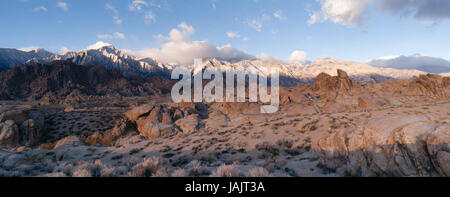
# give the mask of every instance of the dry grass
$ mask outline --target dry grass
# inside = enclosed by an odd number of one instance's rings
[[[226,164],[219,166],[216,170],[216,171],[211,174],[211,177],[238,177],[240,176],[240,172],[239,170],[234,164],[230,165],[224,165]]]
[[[173,177],[187,177],[188,175],[184,169],[180,168],[175,170],[174,170],[171,175]]]
[[[201,162],[197,160],[194,160],[188,164],[187,167],[188,169],[189,167],[189,176],[198,177],[204,175],[208,173],[201,165]]]
[[[157,173],[157,172],[160,174],[162,173],[157,171],[159,170],[163,167],[163,161],[161,158],[157,157],[150,157],[152,158],[147,158],[143,161],[134,166],[129,173],[130,176],[137,177],[150,177]]]
[[[269,177],[270,175],[270,173],[264,168],[260,167],[256,167],[252,169],[245,175],[248,177]]]

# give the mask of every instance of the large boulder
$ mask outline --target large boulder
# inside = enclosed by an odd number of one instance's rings
[[[183,132],[184,134],[188,134],[193,133],[196,131],[197,131],[199,124],[199,115],[197,114],[192,114],[194,115],[190,115],[182,119],[177,120],[175,123]]]
[[[348,91],[351,89],[353,84],[348,75],[345,71],[337,69],[337,76],[332,76],[328,74],[324,73],[319,74],[317,77],[313,87],[313,90],[320,91],[329,91],[333,90],[333,91],[337,90]]]
[[[2,131],[0,134],[2,138],[0,145],[10,147],[18,146],[22,145],[27,146],[32,146],[37,144],[42,136],[45,125],[44,118],[43,114],[40,111],[32,109],[21,109],[19,110],[12,110],[3,112],[0,116],[0,120],[5,123],[2,123]]]
[[[209,113],[208,118],[209,119],[205,120],[205,124],[206,128],[219,128],[228,126],[230,122],[230,120],[227,115],[220,111],[218,111],[214,110]]]
[[[82,140],[77,136],[68,136],[56,142],[54,149],[57,149],[63,147],[69,147],[80,146],[84,144]]]
[[[198,114],[196,114],[195,105],[182,104],[176,105],[154,104],[147,104],[140,106],[136,107],[125,113],[126,118],[130,121],[135,123],[138,131],[141,135],[146,137],[152,139],[163,137],[169,137],[180,132],[180,128],[186,133],[190,133],[195,131],[197,127],[198,121]],[[188,117],[193,114],[197,115],[197,121],[196,125],[194,116]],[[193,122],[189,122],[190,119]],[[186,117],[190,118],[185,119]]]
[[[155,106],[150,104],[146,104],[144,105],[140,105],[142,106],[135,107],[125,113],[125,117],[129,120],[131,121],[135,121],[140,117],[144,115],[149,113],[154,107]]]
[[[19,144],[19,130],[16,124],[11,120],[9,120],[3,123],[0,123],[0,146],[9,147],[13,147]]]
[[[165,124],[157,122],[150,121],[145,119],[142,119],[137,121],[138,130],[140,134],[141,135],[150,139],[163,138],[172,136],[178,133],[179,131],[177,128],[172,125]]]
[[[4,122],[8,120],[12,120],[18,123],[21,123],[29,119],[28,117],[27,110],[15,109],[17,110],[12,110],[6,111],[0,114],[0,122]]]
[[[449,150],[450,140],[450,123],[443,124],[435,124],[427,117],[423,115],[394,115],[386,117],[376,117],[371,119],[366,123],[356,128],[349,128],[340,130],[334,134],[318,141],[315,148],[321,157],[320,164],[325,168],[341,173],[341,175],[360,176],[449,176],[449,167],[448,162],[450,158]]]
[[[439,75],[429,74],[427,75],[421,75],[417,77],[414,77],[414,80],[410,82],[408,87],[407,88],[407,94],[409,95],[413,95],[441,97],[446,97],[450,96],[448,91],[445,90],[448,86],[448,79],[445,78]]]

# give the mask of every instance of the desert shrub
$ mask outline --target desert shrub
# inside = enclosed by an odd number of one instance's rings
[[[71,164],[68,164],[64,165],[64,166],[60,168],[62,173],[63,173],[67,176],[72,176],[74,170],[74,166]]]
[[[279,151],[280,152],[277,146],[269,144],[268,142],[264,142],[260,144],[257,144],[255,147],[257,150],[271,153],[274,156],[279,155]]]
[[[248,177],[269,177],[270,175],[270,173],[264,168],[260,167],[256,167],[252,169],[245,175]]]
[[[292,156],[296,156],[301,154],[302,153],[301,150],[300,150],[297,148],[289,148],[291,149],[287,149],[284,151],[288,154]]]
[[[0,177],[14,177],[14,172],[12,171],[5,170],[0,168]]]
[[[128,166],[126,167],[131,168],[136,165],[140,162],[141,162],[142,159],[138,157],[134,156],[132,156],[122,159],[122,156],[120,161],[124,166]]]
[[[184,169],[180,168],[175,170],[174,170],[171,175],[173,177],[187,177],[188,175]]]
[[[56,173],[52,173],[45,175],[48,177],[66,177],[68,176],[64,173],[62,172],[58,172]]]
[[[75,162],[71,164],[65,165],[62,169],[62,173],[69,176],[78,177],[114,177],[116,174],[115,169],[106,165],[99,160],[95,160],[94,162],[84,162],[86,161]]]
[[[87,165],[87,169],[90,171],[92,176],[95,177],[100,177],[101,175],[102,170],[105,166],[100,160],[96,160],[92,163],[94,164],[89,164]]]
[[[167,172],[164,168],[160,168],[154,173],[153,173],[152,177],[169,177],[168,173]]]
[[[162,169],[163,161],[161,158],[157,157],[150,157],[152,158],[147,158],[143,161],[132,167],[131,171],[129,175],[135,177],[149,177],[156,173],[161,167]]]
[[[211,174],[211,177],[238,177],[240,176],[240,172],[238,168],[234,164],[230,165],[224,165],[226,164],[219,166],[216,170],[216,171]]]
[[[220,153],[216,152],[211,152],[205,153],[207,152],[203,152],[199,154],[195,157],[195,159],[200,161],[204,163],[212,163],[216,161],[217,161],[218,157]]]
[[[314,120],[304,125],[302,128],[310,131],[315,131],[317,129],[317,125],[316,125],[319,121],[319,119],[315,119],[317,120]]]
[[[187,167],[189,170],[189,176],[197,177],[203,175],[207,173],[201,165],[201,162],[197,160],[192,160],[187,166]]]
[[[80,169],[75,170],[72,175],[74,177],[92,177],[90,172],[86,169],[82,168],[78,168]]]
[[[111,167],[109,167],[105,166],[105,167],[101,169],[101,177],[114,177],[116,176],[116,172],[115,168]]]
[[[290,149],[293,145],[293,141],[285,139],[281,139],[277,141],[277,145],[281,148],[286,149]]]

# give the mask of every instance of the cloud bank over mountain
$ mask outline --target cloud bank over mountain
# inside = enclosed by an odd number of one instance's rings
[[[87,50],[93,50],[102,48],[106,46],[112,46],[112,44],[106,43],[102,41],[100,41],[96,42],[97,43],[91,45],[87,47]]]
[[[416,54],[409,56],[396,56],[382,57],[366,62],[370,65],[378,67],[392,68],[401,69],[414,69],[426,72],[433,73],[446,73],[450,72],[450,61],[441,58],[433,57],[428,56],[420,54]]]
[[[189,36],[195,33],[195,29],[191,26],[184,23],[179,24],[177,28],[172,29],[167,36],[161,35],[156,36],[162,43],[159,48],[147,48],[137,51],[133,51],[127,50],[130,54],[141,57],[149,57],[161,62],[168,64],[186,65],[193,64],[193,60],[196,58],[216,58],[228,60],[240,60],[255,59],[255,57],[246,52],[234,48],[230,45],[220,46],[216,46],[207,40],[198,41],[192,40]]]

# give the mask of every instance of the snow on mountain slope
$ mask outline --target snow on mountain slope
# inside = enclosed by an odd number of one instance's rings
[[[376,59],[367,61],[367,64],[378,67],[390,68],[403,69],[414,69],[426,72],[435,73],[439,74],[440,73],[446,73],[450,72],[450,61],[442,58],[433,57],[421,54],[416,54],[409,56],[391,56],[383,57]]]
[[[87,50],[83,50],[78,52],[69,52],[58,56],[59,59],[72,61],[73,63],[81,65],[100,65],[104,66],[109,69],[114,68],[118,70],[126,76],[131,76],[141,74],[153,75],[158,74],[162,74],[168,71],[168,68],[164,65],[150,59],[139,59],[123,51],[116,49],[112,45],[108,45],[99,48]]]
[[[318,59],[310,64],[306,65],[302,70],[304,74],[310,77],[314,77],[323,72],[332,75],[336,75],[336,70],[341,69],[347,72],[351,77],[368,76],[375,75],[388,77],[396,79],[407,79],[423,74],[428,74],[422,71],[416,70],[399,69],[387,68],[381,68],[375,67],[362,63],[355,62],[335,59],[336,58],[324,58],[322,59]]]
[[[366,64],[332,58],[317,59],[316,61],[305,65],[299,64],[287,64],[277,61],[265,61],[257,59],[251,60],[220,60],[215,57],[210,59],[205,59],[203,63],[204,67],[215,67],[219,68],[224,72],[230,68],[236,69],[251,68],[257,72],[262,72],[263,68],[274,67],[278,68],[280,72],[280,83],[283,85],[294,85],[300,82],[310,82],[318,75],[323,72],[332,75],[336,75],[337,69],[341,69],[347,72],[352,79],[360,81],[369,81],[372,79],[378,82],[394,79],[407,79],[426,73],[418,70],[412,70],[385,68],[374,67]],[[175,66],[160,63],[150,58],[138,58],[130,54],[125,50],[119,50],[110,45],[101,46],[76,52],[68,52],[58,55],[49,52],[41,49],[38,49],[27,52],[14,49],[0,49],[0,70],[4,70],[14,66],[25,64],[46,63],[55,60],[67,60],[80,65],[100,65],[110,69],[116,69],[126,76],[135,76],[143,74],[145,75],[169,77],[170,72]],[[194,67],[191,64],[189,68]]]
[[[47,61],[52,58],[55,55],[43,49],[37,49],[28,51],[24,51],[15,49],[5,48],[0,48],[0,70],[3,70],[8,69],[14,66],[18,66],[24,64],[38,62],[43,61]]]
[[[133,76],[141,74],[150,75],[167,75],[168,70],[172,67],[167,67],[163,64],[154,61],[149,58],[143,59],[139,59],[123,51],[115,49],[113,45],[106,45],[95,48],[84,50],[77,52],[67,52],[59,55],[51,53],[42,49],[38,49],[29,51],[24,51],[13,49],[0,49],[0,70],[5,70],[15,66],[19,66],[24,64],[29,65],[37,63],[47,63],[56,60],[67,60],[80,65],[100,65],[110,69],[114,68],[118,70],[126,76]]]
[[[381,68],[370,66],[366,64],[332,58],[317,59],[317,60],[307,65],[295,64],[284,64],[277,61],[249,60],[245,60],[233,63],[214,59],[204,60],[203,64],[204,68],[213,67],[219,68],[223,72],[230,68],[237,69],[247,69],[252,68],[257,72],[261,72],[263,68],[275,67],[279,69],[281,78],[284,79],[279,83],[286,85],[294,85],[301,81],[305,82],[314,80],[315,77],[321,73],[326,73],[332,75],[336,75],[339,68],[347,72],[351,78],[360,81],[369,81],[372,79],[378,82],[394,79],[409,79],[415,76],[428,73],[416,70],[403,70],[388,68]],[[188,67],[192,69],[193,65]]]

